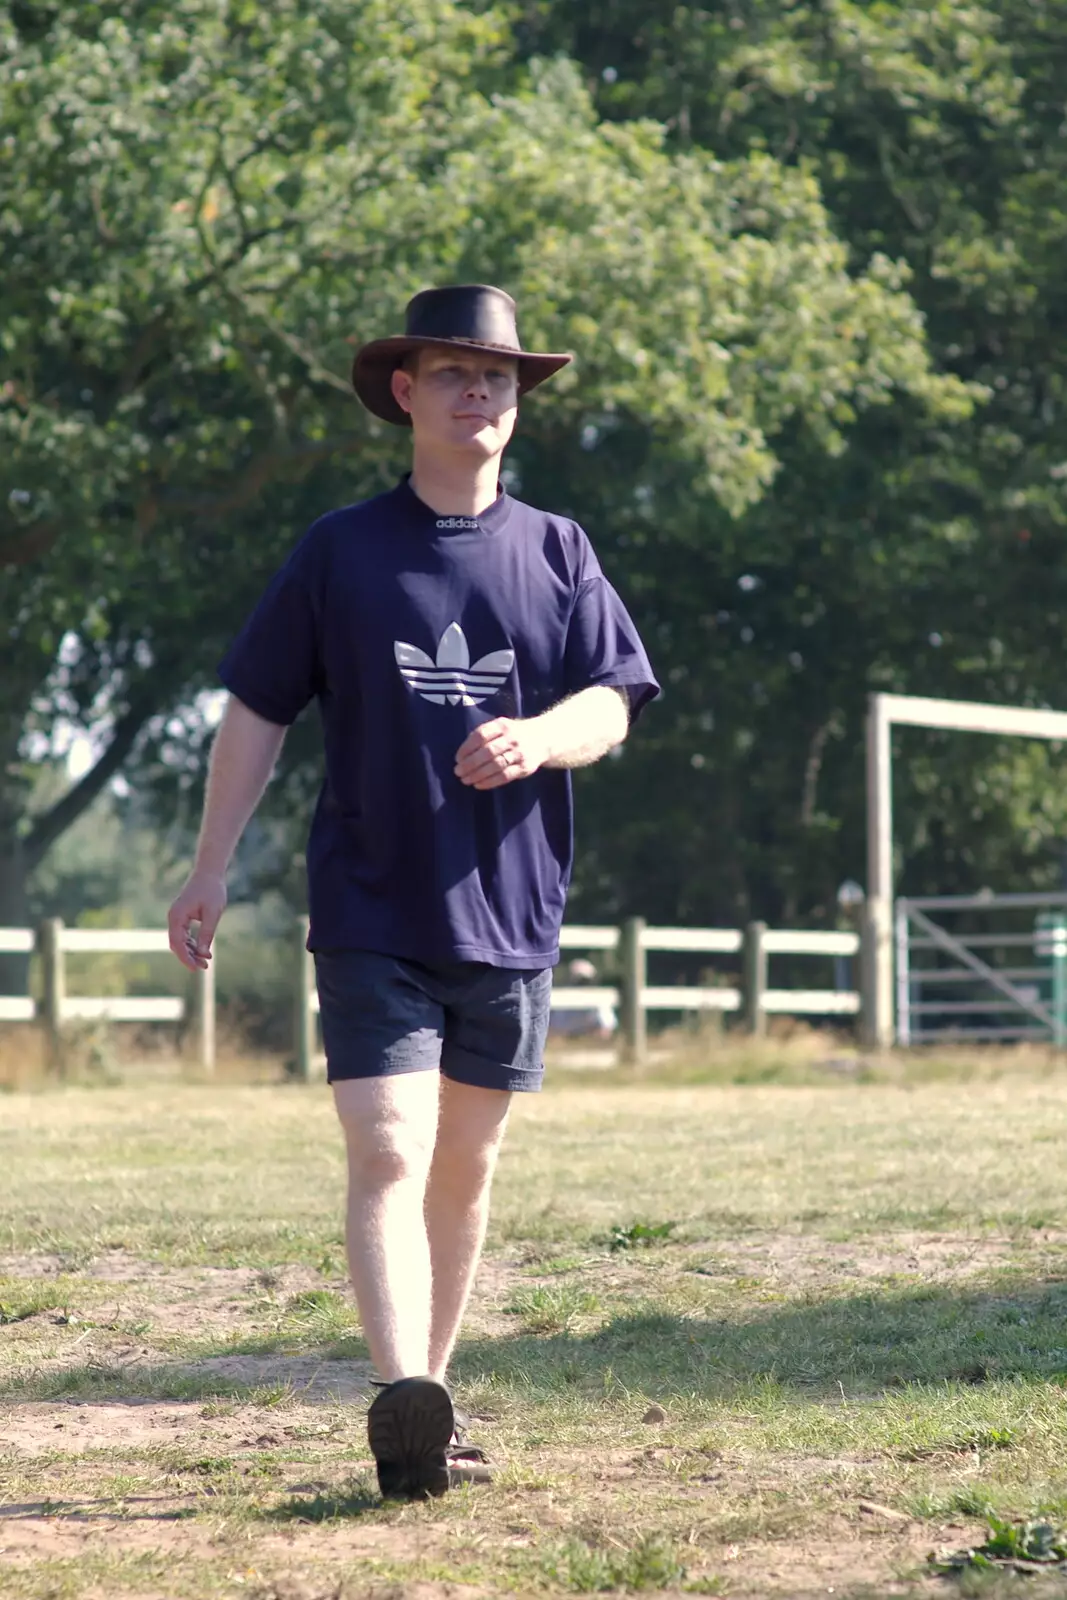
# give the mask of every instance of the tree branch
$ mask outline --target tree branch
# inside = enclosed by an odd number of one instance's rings
[[[919,233],[925,233],[930,227],[930,221],[912,202],[897,175],[888,137],[880,133],[877,139],[879,162],[884,178],[892,196],[900,206],[912,227]]]
[[[803,828],[811,827],[815,819],[817,798],[817,788],[827,741],[833,729],[833,718],[830,718],[816,729],[810,741],[803,779],[800,812],[800,823]]]
[[[103,207],[103,200],[98,180],[89,183],[88,188],[92,209],[100,236],[104,243],[110,247],[116,247],[120,242],[108,222]]]
[[[118,771],[133,748],[144,725],[157,709],[164,689],[164,675],[158,672],[140,686],[129,707],[116,723],[110,744],[93,767],[47,811],[35,820],[23,843],[23,851],[28,870],[32,871],[55,841],[76,821]]]
[[[248,302],[247,296],[230,285],[226,285],[224,291],[233,303],[256,325],[264,329],[268,336],[277,340],[304,365],[309,381],[324,384],[348,396],[352,393],[350,382],[325,366],[314,351],[295,335],[290,333]]]
[[[169,323],[169,311],[161,311],[139,330],[116,387],[117,397],[123,398],[131,393],[140,383],[144,369],[158,347],[162,336]]]
[[[244,203],[235,173],[226,162],[222,147],[222,137],[220,133],[216,161],[223,175],[239,225],[241,240],[240,246],[242,257],[247,253],[249,246],[248,242],[250,231],[247,224]]]
[[[116,395],[121,398],[132,392],[140,383],[146,365],[156,352],[169,327],[174,308],[168,304],[159,310],[137,333],[116,387]],[[179,293],[183,299],[196,298],[205,288],[223,278],[228,271],[240,264],[252,246],[266,238],[285,233],[298,225],[299,218],[287,218],[282,222],[248,232],[242,227],[242,239],[240,247],[233,250],[218,263],[208,254],[213,264],[209,270],[186,284]],[[301,274],[294,274],[297,281]]]
[[[33,824],[22,845],[28,870],[32,871],[55,841],[75,822],[119,770],[133,748],[146,722],[157,712],[169,685],[170,673],[159,668],[147,679],[142,681],[126,712],[118,719],[109,745],[91,770]],[[213,517],[239,508],[253,500],[282,464],[299,461],[305,463],[338,450],[356,448],[360,440],[354,436],[309,443],[286,454],[266,450],[249,464],[227,492],[213,500],[195,499],[168,503],[167,508],[190,510],[204,518]],[[139,507],[139,516],[154,517],[158,502]]]

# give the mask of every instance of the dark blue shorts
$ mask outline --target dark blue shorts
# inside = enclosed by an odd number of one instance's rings
[[[552,968],[524,972],[465,961],[430,967],[406,959],[357,950],[316,951],[316,975],[329,1082],[439,1069],[446,1077],[469,1085],[507,1091],[534,1091],[542,1087],[543,1053],[549,1022]]]

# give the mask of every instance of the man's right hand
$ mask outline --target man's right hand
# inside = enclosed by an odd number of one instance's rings
[[[227,893],[224,879],[202,871],[194,871],[171,907],[168,919],[170,949],[186,967],[193,971],[206,969],[211,958],[211,946],[217,927],[227,903]]]

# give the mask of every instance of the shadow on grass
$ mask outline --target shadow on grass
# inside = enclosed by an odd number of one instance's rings
[[[907,1386],[950,1383],[976,1385],[1011,1379],[1067,1382],[1067,1281],[983,1291],[934,1286],[833,1297],[774,1307],[752,1306],[719,1320],[667,1313],[652,1302],[611,1318],[591,1333],[561,1332],[548,1336],[522,1335],[461,1343],[454,1366],[460,1381],[486,1377],[521,1382],[528,1392],[558,1393],[562,1389],[596,1384],[601,1394],[607,1370],[627,1388],[726,1397],[734,1390],[767,1379],[809,1397],[874,1394]]]
[[[110,1523],[120,1514],[124,1523],[152,1522],[171,1523],[194,1520],[205,1511],[203,1506],[159,1506],[153,1496],[123,1496],[116,1498],[41,1500],[7,1504],[0,1508],[0,1528],[6,1522],[28,1521],[36,1523],[43,1518],[69,1523],[90,1524],[103,1521]],[[310,1495],[293,1494],[278,1505],[254,1508],[255,1519],[265,1523],[318,1524],[354,1518],[389,1507],[361,1474],[347,1489],[314,1493]]]
[[[732,1392],[762,1379],[813,1398],[876,1394],[914,1384],[982,1384],[1009,1379],[1067,1382],[1067,1280],[980,1290],[941,1285],[816,1298],[772,1306],[741,1302],[733,1315],[715,1320],[670,1312],[651,1299],[587,1332],[523,1333],[461,1342],[453,1367],[459,1381],[487,1378],[519,1384],[530,1396],[591,1389],[602,1395],[605,1372],[628,1388],[728,1398]],[[0,1385],[0,1400],[76,1399],[87,1402],[230,1401],[256,1405],[361,1403],[369,1397],[370,1364],[365,1360],[325,1360],[310,1353],[259,1364],[254,1383],[226,1372],[232,1344],[175,1361],[111,1369],[95,1362]]]
[[[389,1506],[367,1480],[360,1477],[346,1491],[318,1492],[311,1496],[294,1495],[280,1505],[259,1511],[259,1520],[269,1522],[316,1524],[356,1517],[372,1512],[380,1512]]]
[[[120,1504],[123,1522],[175,1522],[191,1520],[197,1515],[195,1508],[160,1508],[154,1496],[120,1496],[93,1499],[55,1500],[45,1499],[21,1503],[8,1503],[0,1506],[0,1524],[6,1521],[39,1521],[42,1517],[71,1522],[91,1523],[99,1520],[114,1521]]]

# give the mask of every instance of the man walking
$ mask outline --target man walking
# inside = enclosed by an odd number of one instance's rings
[[[383,1384],[369,1411],[368,1430],[382,1494],[418,1499],[487,1472],[480,1451],[463,1446],[445,1376],[484,1240],[491,1180],[513,1092],[540,1088],[551,986],[573,850],[569,768],[592,763],[625,738],[632,719],[658,689],[636,630],[577,524],[525,506],[499,490],[499,463],[516,421],[518,398],[571,359],[521,350],[511,297],[479,285],[427,290],[409,302],[404,335],[369,342],[356,354],[352,382],[373,414],[413,430],[413,472],[390,492],[321,517],[274,579],[219,669],[231,698],[215,741],[194,871],[170,911],[170,948],[189,968],[204,968],[226,900],[225,870],[273,769],[287,727],[314,697],[324,720],[326,771],[308,847],[311,932],[328,1071],[348,1151],[348,1264],[366,1338]]]

